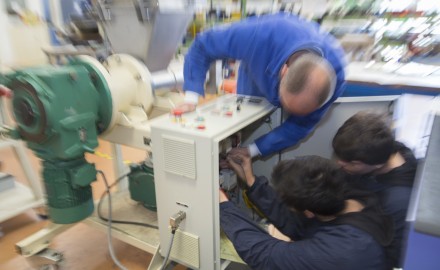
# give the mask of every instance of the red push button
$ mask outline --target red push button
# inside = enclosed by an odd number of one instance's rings
[[[174,109],[173,111],[172,109],[172,114],[175,116],[182,116],[183,112],[183,110],[179,109]]]

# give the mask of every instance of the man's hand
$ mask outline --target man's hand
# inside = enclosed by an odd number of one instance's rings
[[[171,110],[172,115],[173,114],[177,114],[174,112],[178,112],[180,114],[194,111],[196,108],[196,104],[192,103],[181,103]]]
[[[230,200],[228,198],[224,191],[220,188],[219,191],[219,201],[220,203],[225,202]]]
[[[234,170],[238,177],[242,179],[245,183],[247,187],[251,187],[255,182],[255,178],[253,174],[252,165],[252,161],[250,156],[246,148],[234,148],[228,153],[227,160],[231,168]],[[236,149],[236,151],[232,151]]]
[[[292,240],[287,236],[280,232],[274,225],[270,224],[268,227],[268,232],[271,236],[280,240],[286,241],[287,242],[292,242]]]
[[[239,154],[246,156],[250,156],[248,148],[240,147],[235,147],[230,150],[227,155],[220,155],[219,166],[220,164],[220,169],[228,169],[232,168],[229,163],[228,159],[228,156],[233,156]]]
[[[12,96],[12,91],[8,88],[3,85],[0,85],[0,97],[3,96],[8,97],[6,98],[11,98]]]
[[[236,148],[232,148],[227,154],[232,156],[238,154],[248,157],[250,157],[250,153],[248,148],[246,147],[234,147]]]

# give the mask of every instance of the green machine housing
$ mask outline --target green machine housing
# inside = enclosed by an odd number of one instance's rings
[[[47,197],[48,207],[50,219],[55,223],[65,224],[77,222],[87,217],[92,213],[94,208],[92,193],[90,184],[96,179],[96,170],[94,165],[87,162],[84,156],[85,152],[93,152],[98,145],[98,135],[109,127],[112,116],[112,100],[110,91],[102,74],[91,65],[80,61],[76,61],[64,66],[48,66],[26,69],[3,75],[0,82],[13,90],[12,106],[17,128],[11,131],[12,137],[24,140],[27,144],[43,162],[43,175]]]
[[[139,166],[130,166],[131,171],[128,177],[129,185],[129,189],[130,195],[132,200],[142,203],[146,208],[153,211],[157,210],[156,198],[154,182],[154,171],[152,165],[142,164]]]

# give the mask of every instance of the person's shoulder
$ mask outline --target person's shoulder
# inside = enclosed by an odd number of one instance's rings
[[[346,251],[350,250],[357,249],[361,246],[375,246],[379,247],[379,244],[370,233],[351,224],[334,224],[332,225],[322,225],[317,231],[313,237],[313,242],[320,243],[324,245],[329,245],[336,244],[343,246]]]
[[[343,239],[362,238],[372,238],[372,236],[368,233],[363,230],[356,227],[350,224],[330,224],[332,223],[326,224],[325,225],[325,221],[316,232],[315,237],[320,238],[325,238],[332,239],[330,238],[339,239]]]
[[[310,240],[309,245],[314,254],[321,256],[322,258],[345,266],[337,269],[356,269],[353,267],[360,265],[364,265],[364,269],[381,269],[385,262],[384,257],[383,250],[379,243],[368,233],[354,226],[347,224],[342,224],[338,225],[323,225],[320,228]]]
[[[381,191],[381,193],[382,201],[386,203],[387,204],[395,206],[399,208],[400,207],[404,207],[404,206],[403,202],[407,202],[410,199],[412,191],[412,187],[404,186],[390,186]]]
[[[258,23],[277,25],[283,26],[287,26],[290,24],[304,24],[309,23],[298,16],[291,14],[279,12],[274,14],[264,15],[257,17],[253,20],[260,22]],[[249,22],[252,22],[252,19],[250,19]]]

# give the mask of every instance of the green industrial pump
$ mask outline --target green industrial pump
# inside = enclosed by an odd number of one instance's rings
[[[131,171],[129,175],[128,174],[129,190],[130,196],[132,200],[142,203],[146,208],[153,211],[157,211],[156,196],[155,192],[154,179],[154,172],[152,164],[146,164],[144,163],[139,166],[130,166]]]
[[[85,152],[92,152],[98,145],[98,135],[107,129],[112,117],[112,100],[110,91],[105,79],[100,71],[88,63],[78,60],[64,66],[47,66],[25,69],[1,76],[0,82],[13,90],[13,97],[12,102],[17,128],[11,132],[12,137],[26,141],[28,147],[34,151],[37,156],[43,160],[43,175],[47,196],[49,215],[53,223],[67,224],[79,221],[89,216],[93,211],[94,207],[90,183],[96,180],[96,170],[94,165],[87,162],[84,156]]]

